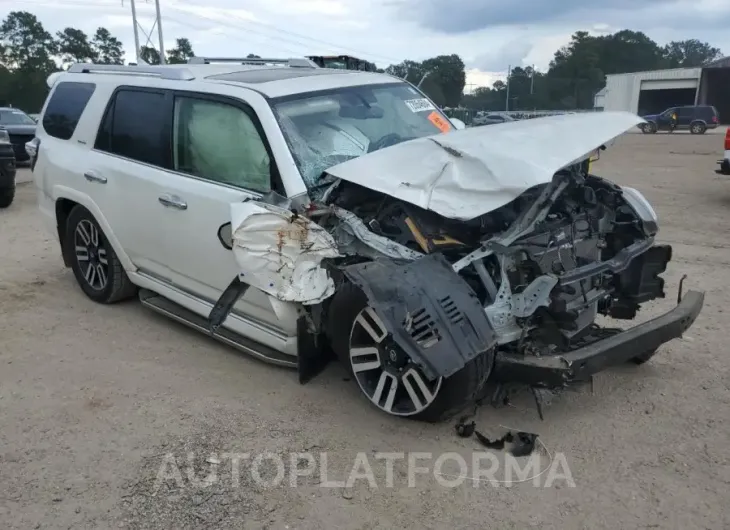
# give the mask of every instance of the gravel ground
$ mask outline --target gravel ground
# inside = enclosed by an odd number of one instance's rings
[[[667,274],[669,296],[646,310],[644,317],[672,308],[680,275],[689,274],[686,287],[707,289],[705,309],[685,338],[666,345],[652,362],[640,367],[626,366],[598,375],[593,388],[558,396],[546,410],[546,421],[540,422],[529,398],[518,397],[511,408],[481,408],[476,419],[479,430],[490,437],[504,433],[503,425],[538,433],[553,456],[559,453],[565,466],[550,468],[570,475],[568,479],[546,473],[534,481],[506,485],[468,480],[448,488],[433,471],[437,455],[453,451],[465,456],[471,474],[476,441],[456,438],[452,424],[430,425],[392,419],[371,408],[337,364],[306,386],[298,385],[295,373],[262,364],[142,308],[134,301],[111,307],[99,306],[86,299],[61,261],[57,243],[42,231],[35,209],[35,193],[31,184],[20,184],[16,203],[0,214],[0,508],[2,528],[268,528],[275,529],[476,528],[730,528],[730,461],[725,450],[730,434],[730,398],[726,342],[730,296],[725,267],[729,267],[730,181],[714,173],[722,142],[720,134],[678,135],[626,134],[598,162],[599,173],[642,190],[653,203],[663,224],[660,239],[675,246],[674,259]],[[429,469],[409,487],[406,461],[396,461],[392,487],[387,487],[386,468],[375,452],[432,452],[433,459],[418,462]],[[277,485],[274,466],[241,464],[238,478],[224,453],[268,453],[286,456],[285,480]],[[290,486],[290,452],[314,452],[318,466],[324,467],[320,452],[327,452],[327,478],[318,471]],[[375,488],[362,478],[349,487],[329,487],[327,481],[346,480],[359,452],[365,454],[375,476]],[[443,474],[460,472],[453,458],[442,467]],[[541,449],[541,470],[551,461]],[[260,471],[265,483],[254,480],[253,467]],[[216,471],[216,479],[203,480],[210,469]],[[504,477],[504,465],[493,476]],[[162,469],[166,480],[156,480]]]

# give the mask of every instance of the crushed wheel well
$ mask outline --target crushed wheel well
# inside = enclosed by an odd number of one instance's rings
[[[68,267],[71,265],[68,257],[64,251],[65,245],[64,246],[65,240],[67,221],[69,215],[72,210],[78,203],[68,199],[61,198],[55,202],[55,208],[57,227],[59,240],[61,247],[64,264]]]

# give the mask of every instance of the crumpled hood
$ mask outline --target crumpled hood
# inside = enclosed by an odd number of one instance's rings
[[[599,147],[645,120],[629,112],[593,112],[509,122],[495,127],[470,128],[413,140],[367,154],[332,167],[327,172],[335,177],[360,185],[435,212],[447,218],[469,220],[492,211],[510,202],[530,188],[550,182],[557,171],[584,159]]]

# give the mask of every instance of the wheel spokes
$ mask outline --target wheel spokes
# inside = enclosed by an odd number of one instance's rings
[[[76,232],[81,238],[84,245],[90,245],[91,241],[91,236],[88,232],[85,222],[81,222],[77,225]]]
[[[96,268],[93,264],[89,264],[89,265],[86,270],[85,277],[85,279],[89,285],[93,287],[96,277]]]
[[[84,246],[78,245],[75,248],[75,249],[77,260],[85,262],[89,260],[89,255],[88,248]]]
[[[372,308],[368,307],[360,313],[356,319],[356,323],[360,325],[365,330],[375,343],[380,343],[387,337],[388,333],[384,325],[378,316]]]
[[[382,371],[375,391],[371,399],[376,404],[388,412],[392,412],[394,402],[399,383],[397,378],[388,372]],[[387,387],[388,393],[385,400],[385,403],[381,404],[383,398],[383,394]]]
[[[99,282],[98,281],[100,289],[104,287],[106,285],[107,281],[107,277],[106,272],[102,264],[97,264],[96,267],[96,272]]]

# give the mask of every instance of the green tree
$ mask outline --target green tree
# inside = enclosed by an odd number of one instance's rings
[[[4,68],[0,77],[0,88],[4,93],[2,97],[6,103],[33,113],[40,109],[47,94],[46,80],[49,74],[57,70],[53,57],[56,53],[57,47],[52,35],[46,31],[38,19],[30,12],[14,11],[9,14],[0,26],[0,43],[1,61]]]
[[[97,53],[85,33],[78,29],[67,27],[62,31],[57,33],[57,40],[58,52],[64,65],[81,62],[96,62],[97,58]]]
[[[696,39],[681,41],[672,41],[662,49],[668,67],[673,68],[698,67],[722,57],[722,53],[720,49],[712,46],[706,42],[702,42]]]
[[[152,65],[156,65],[161,64],[159,52],[156,48],[147,46],[142,46],[140,49],[140,58],[148,64]]]
[[[188,59],[195,56],[191,43],[187,38],[178,38],[176,41],[176,47],[167,52],[167,62],[171,64],[180,64],[187,63]]]
[[[422,63],[423,70],[428,73],[427,81],[438,87],[439,93],[429,93],[429,95],[435,102],[441,106],[455,107],[458,106],[463,96],[463,91],[466,83],[465,66],[461,58],[455,54],[450,55],[442,55],[427,60]]]
[[[103,64],[123,64],[124,52],[121,41],[114,37],[110,33],[106,28],[98,27],[91,42],[95,54],[96,62]]]
[[[47,32],[36,16],[29,12],[13,11],[7,17],[0,26],[0,41],[3,65],[11,70],[51,72],[57,69],[52,59],[57,49],[56,44],[51,34]]]

